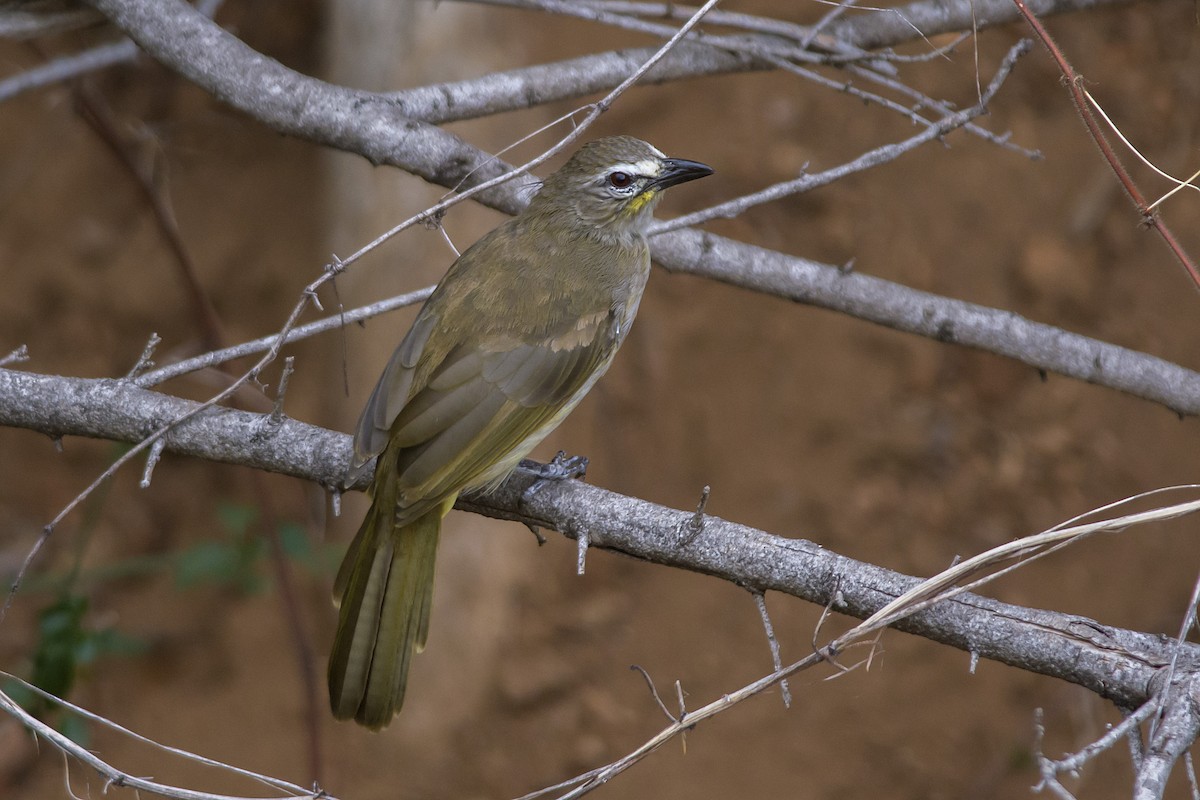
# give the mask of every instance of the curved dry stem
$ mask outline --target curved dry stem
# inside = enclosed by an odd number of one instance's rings
[[[280,798],[248,797],[209,793],[176,786],[133,775],[111,765],[89,750],[30,714],[4,692],[0,690],[0,708],[29,729],[38,737],[70,757],[93,769],[105,779],[105,791],[111,786],[131,789],[177,800],[314,800],[318,798],[336,799],[319,789],[307,790],[295,784],[228,764],[181,749],[161,744],[90,711],[48,693],[6,672],[0,672],[0,675],[21,685],[40,696],[86,719],[170,754],[211,767],[230,772],[287,793]]]

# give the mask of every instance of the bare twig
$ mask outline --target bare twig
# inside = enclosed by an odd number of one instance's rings
[[[274,404],[270,415],[268,419],[271,425],[277,425],[284,417],[284,413],[283,408],[287,389],[290,377],[294,369],[294,356],[289,356],[285,358],[284,367],[281,374]]]
[[[0,38],[25,39],[54,34],[102,22],[102,18],[92,10],[87,8],[63,7],[51,9],[32,4],[10,4],[0,6]]]
[[[203,792],[177,787],[132,775],[105,762],[89,750],[30,714],[4,692],[0,691],[0,709],[18,720],[40,738],[75,759],[97,771],[106,780],[106,786],[124,787],[178,800],[271,800],[263,797],[246,798]],[[180,749],[161,744],[128,729],[110,720],[48,693],[11,674],[0,672],[6,679],[14,681],[43,698],[61,706],[80,716],[145,744],[182,758],[239,775],[287,793],[281,800],[314,800],[318,798],[335,799],[321,790],[307,790],[297,785]]]
[[[1019,58],[1028,52],[1032,44],[1029,40],[1021,40],[1009,50],[978,105],[929,124],[924,131],[904,141],[882,146],[838,167],[813,175],[803,175],[796,179],[775,184],[760,191],[676,218],[667,222],[657,223],[651,232],[657,234],[694,226],[715,218],[731,218],[737,216],[754,206],[826,185],[844,177],[894,160],[923,144],[940,138],[986,112],[986,105],[997,93]]]
[[[1059,800],[1077,800],[1060,782],[1056,771],[1052,769],[1047,769],[1045,765],[1051,763],[1043,754],[1043,744],[1045,735],[1044,718],[1044,711],[1040,708],[1036,708],[1034,714],[1034,754],[1038,762],[1042,780],[1034,787],[1035,792],[1047,788]]]
[[[58,57],[39,66],[0,80],[0,104],[25,92],[71,80],[114,65],[134,61],[140,54],[140,48],[130,40],[124,39],[118,42],[103,44],[78,53]],[[31,33],[38,34],[49,32],[32,24],[40,18],[43,24],[54,22],[84,24],[99,22],[101,18],[94,9],[80,8],[53,14],[27,12]],[[0,12],[0,37],[13,36],[14,32],[10,27],[21,14],[4,8]],[[198,11],[208,17],[214,16],[225,0],[199,0],[196,5]]]
[[[269,351],[275,344],[279,334],[273,334],[240,344],[209,352],[153,370],[138,377],[134,381],[137,385],[148,388],[189,373],[214,367],[237,359]],[[390,311],[414,305],[424,301],[432,293],[433,287],[429,286],[348,311],[338,313],[304,325],[297,326],[288,337],[291,343],[353,323],[360,322]]]
[[[774,671],[779,672],[782,668],[782,663],[779,644],[774,631],[765,601],[765,594],[761,591],[754,588],[747,589],[752,595],[761,618],[771,654]],[[788,681],[785,679],[780,681],[780,690],[785,708],[791,709],[791,695]]]
[[[670,722],[679,722],[678,718],[669,711],[662,700],[654,684],[652,679],[646,670],[638,664],[632,664],[630,669],[639,673],[645,681],[650,691],[652,696],[659,708]]]
[[[120,42],[101,45],[80,53],[60,57],[39,66],[0,80],[0,102],[4,102],[25,92],[64,82],[116,64],[133,61],[141,52],[135,43],[127,39]]]
[[[1198,605],[1200,607],[1200,575],[1194,582],[1187,609],[1181,622],[1179,632],[1176,638],[1176,645],[1170,662],[1164,674],[1165,696],[1162,702],[1164,708],[1168,703],[1170,690],[1173,684],[1176,671],[1179,666],[1179,655],[1182,650],[1182,646],[1187,640],[1187,634],[1197,620]],[[1151,738],[1155,734],[1158,721],[1156,718],[1150,729]]]
[[[0,367],[7,367],[28,361],[30,357],[27,345],[22,344],[3,357],[0,357]]]
[[[1036,755],[1043,784],[1052,789],[1057,782],[1057,775],[1075,772],[1102,753],[1110,749],[1127,736],[1136,734],[1139,725],[1154,715],[1160,705],[1157,699],[1150,699],[1133,713],[1128,715],[1117,725],[1112,727],[1100,738],[1068,757],[1056,760],[1045,757],[1040,748],[1040,742],[1044,733],[1044,724],[1041,718],[1041,709],[1037,710],[1035,721],[1038,731],[1038,745]]]
[[[165,448],[165,443],[162,439],[158,439],[151,447],[147,455],[146,461],[142,477],[139,483],[139,487],[143,489],[149,488],[152,480],[153,471],[158,463]]]
[[[690,544],[703,532],[705,511],[710,497],[711,489],[710,485],[704,485],[695,512],[682,531],[681,545],[686,546]]]
[[[1200,677],[1193,669],[1184,674],[1176,674],[1170,684],[1157,681],[1158,693],[1163,712],[1153,732],[1148,738],[1144,757],[1137,770],[1134,781],[1133,800],[1160,800],[1164,796],[1169,776],[1175,765],[1187,752],[1200,734],[1200,706],[1197,702]]]
[[[124,380],[133,380],[146,371],[150,369],[154,366],[153,356],[156,349],[162,340],[157,332],[153,332],[149,338],[142,352],[137,360],[126,375]]]

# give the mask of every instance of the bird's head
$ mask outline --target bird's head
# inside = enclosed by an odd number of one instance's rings
[[[592,141],[584,145],[558,170],[546,179],[531,204],[531,208],[570,214],[598,230],[621,235],[641,232],[650,221],[653,210],[665,188],[712,174],[711,167],[698,162],[668,157],[648,143],[629,136],[613,136]]]

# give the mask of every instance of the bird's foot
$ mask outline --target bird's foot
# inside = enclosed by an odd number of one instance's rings
[[[536,479],[522,494],[522,502],[528,502],[542,489],[550,483],[567,479],[577,479],[585,477],[589,459],[584,456],[578,456],[568,457],[564,451],[559,451],[549,463],[543,464],[526,458],[520,462],[519,468],[534,475]]]

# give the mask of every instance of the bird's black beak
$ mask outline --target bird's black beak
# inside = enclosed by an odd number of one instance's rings
[[[715,171],[709,166],[699,162],[682,159],[668,158],[663,160],[663,169],[659,176],[652,181],[653,187],[663,189],[685,182],[711,175]]]

